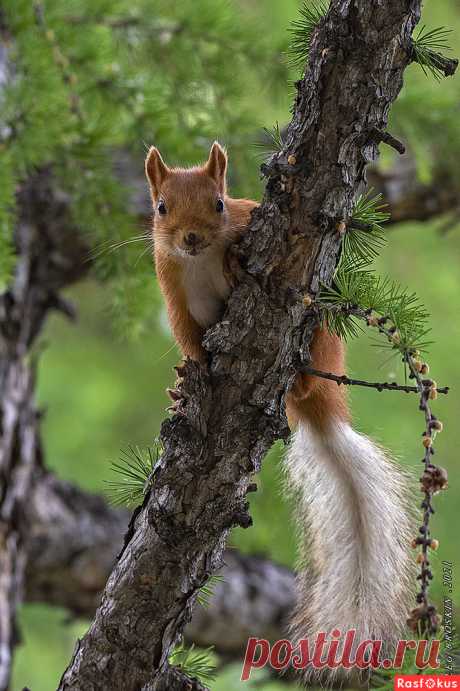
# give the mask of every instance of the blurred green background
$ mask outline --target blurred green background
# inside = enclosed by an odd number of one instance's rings
[[[129,148],[141,168],[145,144],[156,143],[170,162],[195,162],[205,157],[209,142],[217,137],[229,147],[232,193],[259,197],[262,189],[258,169],[261,160],[254,145],[264,127],[288,122],[294,75],[282,58],[288,42],[287,27],[299,9],[296,0],[186,1],[51,0],[43,3],[47,27],[37,27],[28,2],[7,0],[6,12],[25,59],[37,63],[25,89],[13,91],[9,104],[22,97],[30,100],[32,151],[22,143],[20,166],[18,150],[9,152],[13,180],[44,161],[54,161],[63,186],[75,196],[74,212],[93,245],[135,236],[146,228],[127,213],[127,192],[107,174],[110,152],[116,147]],[[138,258],[143,245],[102,253],[91,278],[68,291],[68,297],[78,305],[79,319],[75,326],[54,315],[43,332],[38,384],[39,403],[47,409],[43,425],[47,464],[60,475],[94,492],[104,492],[104,481],[111,479],[110,464],[129,443],[147,446],[157,434],[169,402],[164,390],[172,381],[178,354],[170,337],[149,257]],[[445,217],[424,223],[409,222],[388,227],[388,243],[377,263],[379,270],[415,290],[430,312],[433,343],[428,358],[434,379],[453,388],[451,394],[434,403],[436,413],[446,426],[436,443],[439,462],[449,470],[449,491],[437,497],[433,531],[440,541],[435,570],[439,574],[441,560],[451,560],[458,570],[460,487],[456,471],[458,414],[460,311],[460,224],[442,234]],[[456,78],[437,83],[413,64],[407,71],[405,88],[392,114],[392,130],[404,138],[416,160],[419,179],[429,181],[440,167],[453,177],[460,173],[460,86]],[[23,606],[19,622],[24,643],[17,650],[12,688],[45,691],[55,687],[70,657],[77,636],[83,634],[88,622],[68,622],[65,612],[39,605]],[[422,422],[415,398],[400,394],[355,388],[350,393],[356,427],[382,442],[406,465],[419,469]],[[230,543],[247,552],[263,554],[288,565],[294,565],[295,547],[289,507],[282,495],[280,464],[281,448],[275,447],[266,460],[260,479],[260,491],[250,498],[254,525],[249,531],[234,530]],[[349,345],[349,375],[375,380],[402,379],[402,368],[365,335]],[[460,53],[460,11],[456,0],[440,0],[427,6],[422,20],[430,27],[445,25],[455,30],[450,39],[456,55]],[[227,666],[213,686],[217,691],[239,688],[240,665]],[[55,54],[57,45],[69,61],[68,69],[76,78],[63,87]],[[85,124],[66,116],[69,90],[79,98]],[[43,99],[43,68],[57,88]],[[443,600],[442,582],[438,574],[431,590],[438,604]],[[93,175],[72,175],[75,160]],[[388,169],[393,165],[392,153],[385,150],[381,165]],[[263,689],[286,688],[286,684],[261,682]],[[106,200],[108,211],[101,214],[100,199]],[[115,23],[127,18],[125,30]]]

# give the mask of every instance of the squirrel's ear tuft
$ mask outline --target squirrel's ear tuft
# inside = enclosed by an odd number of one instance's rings
[[[226,184],[227,156],[226,152],[216,140],[211,148],[208,160],[205,167],[207,173],[216,183],[220,191],[223,193],[225,192]]]
[[[158,149],[155,147],[150,147],[145,163],[145,172],[151,188],[152,198],[156,201],[158,198],[160,190],[162,184],[169,174],[169,169],[165,164]]]

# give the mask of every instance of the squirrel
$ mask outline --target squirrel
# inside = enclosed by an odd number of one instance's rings
[[[391,649],[404,629],[405,615],[409,608],[411,564],[409,553],[411,523],[407,502],[406,476],[382,449],[365,436],[353,430],[344,387],[338,387],[336,382],[300,373],[285,400],[292,440],[285,460],[289,482],[296,500],[299,525],[305,537],[303,564],[298,580],[299,591],[291,629],[296,639],[313,640],[319,631],[327,634],[338,628],[344,636],[349,629],[356,629],[355,640],[377,639],[383,641],[383,649]],[[203,362],[207,360],[202,340],[205,330],[218,321],[232,287],[225,268],[227,250],[245,231],[257,203],[246,199],[233,199],[226,193],[227,154],[217,141],[213,143],[206,164],[188,168],[168,168],[156,147],[150,148],[145,165],[154,210],[153,221],[154,260],[159,284],[165,300],[172,332],[184,356]],[[343,374],[345,367],[344,342],[325,328],[317,327],[310,349],[314,369]]]

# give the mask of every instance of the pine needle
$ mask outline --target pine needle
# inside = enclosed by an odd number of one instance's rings
[[[169,661],[171,665],[177,667],[190,678],[196,678],[205,684],[214,681],[217,673],[216,668],[210,656],[214,647],[210,647],[203,651],[196,650],[193,644],[187,649],[182,643],[170,654]]]
[[[303,71],[308,61],[312,36],[315,29],[320,21],[328,11],[329,3],[324,0],[316,0],[313,2],[305,2],[299,11],[300,16],[299,19],[292,21],[289,31],[290,35],[290,44],[287,53],[287,61],[290,66]]]
[[[390,219],[390,213],[382,210],[387,208],[388,204],[382,201],[383,197],[381,193],[372,196],[374,189],[370,188],[366,193],[359,196],[356,202],[352,213],[351,224],[353,227],[353,222],[369,226],[369,230],[383,230],[382,225]]]
[[[370,188],[365,194],[361,195],[356,202],[349,225],[345,234],[342,249],[342,260],[360,268],[364,265],[369,264],[376,258],[386,241],[385,232],[382,224],[389,220],[390,214],[382,209],[387,208],[387,204],[382,202],[382,194],[372,195],[374,189]]]
[[[452,30],[440,27],[428,31],[424,24],[419,31],[413,42],[413,47],[414,61],[418,63],[427,77],[429,72],[438,82],[444,75],[444,64],[443,57],[439,51],[450,51],[451,48],[446,38],[452,33]]]
[[[137,446],[130,446],[121,452],[119,461],[111,463],[112,471],[117,475],[119,479],[106,481],[106,493],[110,502],[116,506],[132,506],[142,503],[145,493],[150,486],[152,473],[160,455],[160,447],[158,441],[153,447],[141,448]]]
[[[283,147],[283,141],[282,134],[278,120],[271,129],[263,127],[263,134],[258,141],[254,143],[254,146],[258,148],[264,157],[271,156],[281,151]]]
[[[362,326],[353,315],[347,314],[347,308],[359,307],[364,310],[371,310],[379,315],[388,317],[399,332],[400,338],[399,344],[381,343],[380,347],[391,348],[399,352],[413,348],[423,351],[431,344],[425,337],[430,331],[426,326],[428,313],[416,294],[409,292],[387,277],[381,277],[371,270],[345,270],[339,266],[334,278],[332,287],[323,289],[316,302],[327,306],[323,319],[328,328],[345,340],[358,335],[362,330]]]
[[[219,575],[212,575],[204,586],[202,586],[197,597],[197,601],[202,607],[207,608],[214,593],[214,587],[219,583],[223,582],[224,578]]]
[[[16,262],[16,256],[10,236],[0,234],[0,292],[3,292],[11,281],[13,276],[14,269]]]

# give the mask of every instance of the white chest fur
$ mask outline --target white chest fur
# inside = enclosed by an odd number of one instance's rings
[[[223,272],[223,251],[217,251],[211,254],[206,252],[201,255],[184,259],[183,285],[185,290],[188,308],[191,314],[200,326],[207,328],[217,321],[221,313],[223,304],[228,297],[230,289]]]

